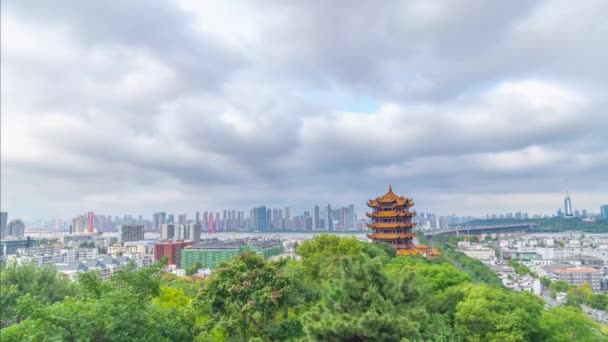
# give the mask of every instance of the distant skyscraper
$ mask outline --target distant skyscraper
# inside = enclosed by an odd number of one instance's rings
[[[178,215],[178,220],[177,224],[185,224],[187,219],[187,214],[183,213],[183,214]]]
[[[153,213],[153,219],[152,226],[154,230],[158,230],[160,227],[159,217],[159,213]]]
[[[214,218],[212,211],[210,214],[209,212],[207,223],[208,234],[212,234],[215,233]],[[207,212],[205,212],[205,217],[207,214]]]
[[[168,214],[167,217],[166,223],[175,223],[175,218],[174,214]]]
[[[199,211],[196,211],[195,216],[195,223],[200,223],[200,215]]]
[[[320,218],[319,213],[320,215],[320,209],[318,205],[316,205],[314,206],[314,210],[313,225],[315,230],[319,230],[320,228]]]
[[[350,204],[348,207],[348,211],[347,226],[346,228],[349,229],[354,229],[355,227],[355,213],[354,204]]]
[[[88,233],[92,234],[94,231],[94,212],[90,211],[89,210],[87,218],[88,220]]]
[[[268,215],[270,210],[265,207],[267,206],[262,206],[255,209],[256,213],[256,228],[261,232],[266,231],[268,228]]]
[[[600,215],[601,219],[608,220],[608,204],[604,205],[603,204],[600,208]]]
[[[569,195],[566,195],[565,199],[564,200],[564,207],[565,216],[568,217],[572,217],[573,215],[572,204],[571,199]]]
[[[326,226],[329,231],[333,231],[333,215],[330,204],[327,204],[327,211]]]
[[[6,236],[8,219],[8,213],[6,212],[0,212],[0,239],[2,239]]]
[[[166,213],[164,212],[160,212],[158,213],[159,219],[159,225],[158,229],[160,229],[162,224],[165,224],[167,219],[166,217]]]

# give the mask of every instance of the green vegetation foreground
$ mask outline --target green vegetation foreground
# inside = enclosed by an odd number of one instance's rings
[[[244,253],[218,267],[209,279],[179,278],[160,272],[161,264],[137,270],[131,269],[118,271],[108,282],[102,282],[95,273],[84,273],[75,284],[57,277],[54,269],[10,266],[1,270],[1,341],[322,341],[608,341],[604,328],[587,319],[579,309],[572,307],[545,309],[542,300],[531,294],[515,292],[502,288],[493,280],[484,282],[485,274],[472,282],[471,276],[480,273],[467,270],[467,262],[460,261],[462,272],[443,259],[429,261],[420,257],[395,257],[394,250],[387,245],[361,242],[353,238],[322,235],[298,245],[296,252],[302,260],[267,261],[252,253]]]

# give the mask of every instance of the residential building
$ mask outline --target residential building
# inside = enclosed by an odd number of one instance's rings
[[[4,256],[17,254],[18,249],[26,248],[34,246],[35,241],[29,237],[25,238],[21,238],[17,239],[13,238],[9,239],[4,239],[0,240],[0,255],[4,255]]]
[[[172,265],[180,265],[180,251],[186,247],[192,244],[191,242],[181,241],[165,241],[158,243],[154,244],[154,261],[159,261],[163,256],[168,258],[167,264]]]
[[[591,287],[592,291],[599,291],[601,287],[600,282],[601,277],[599,269],[589,268],[557,268],[552,271],[553,276],[558,280],[562,280],[567,282],[571,285],[577,286],[585,282],[589,283]]]
[[[119,233],[119,242],[137,241],[144,240],[144,226],[139,224],[135,225],[126,225],[124,224],[120,226]]]
[[[13,219],[8,223],[5,234],[6,234],[6,237],[21,238],[23,238],[25,234],[25,226],[22,220],[18,219]]]
[[[175,233],[176,227],[174,223],[165,223],[161,225],[161,240],[174,240],[175,238]]]

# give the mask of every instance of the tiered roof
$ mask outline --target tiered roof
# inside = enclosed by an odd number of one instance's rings
[[[369,200],[367,205],[371,207],[375,207],[383,205],[392,204],[399,206],[405,206],[410,207],[414,205],[413,199],[396,195],[392,190],[392,188],[389,184],[388,192],[384,196]]]

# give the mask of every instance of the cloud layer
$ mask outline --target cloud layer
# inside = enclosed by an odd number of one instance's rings
[[[373,2],[270,1],[263,4],[143,1],[90,3],[60,1],[49,4],[26,1],[2,3],[1,114],[2,209],[26,218],[74,215],[88,209],[115,214],[166,211],[218,210],[227,207],[247,208],[260,203],[305,210],[317,203],[356,204],[361,212],[366,198],[382,194],[390,182],[396,191],[415,198],[419,210],[466,214],[523,210],[548,213],[559,207],[565,189],[572,193],[575,206],[592,210],[608,201],[608,107],[605,95],[608,90],[606,1],[517,1],[507,2],[465,1],[387,1],[380,6]]]

